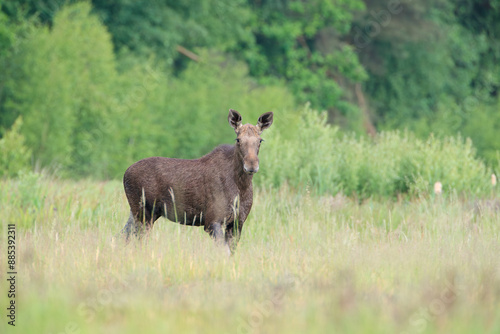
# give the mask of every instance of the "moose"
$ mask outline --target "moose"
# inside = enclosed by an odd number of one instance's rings
[[[130,216],[122,232],[127,242],[132,234],[139,238],[151,229],[155,221],[161,216],[177,223],[194,226],[203,226],[205,231],[215,240],[216,244],[223,246],[229,254],[234,253],[242,231],[243,226],[252,207],[253,199],[252,177],[259,171],[259,162],[258,153],[263,140],[260,135],[273,124],[273,112],[263,113],[258,119],[257,125],[242,124],[242,116],[231,108],[227,119],[237,135],[235,145],[221,145],[203,157],[191,160],[160,157],[152,157],[141,160],[133,164],[126,170],[123,180],[125,193],[130,207]]]

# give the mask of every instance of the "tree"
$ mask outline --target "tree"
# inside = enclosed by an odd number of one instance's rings
[[[250,1],[254,13],[253,32],[255,36],[256,45],[242,51],[243,55],[250,67],[250,73],[266,82],[277,80],[284,80],[296,96],[299,102],[310,101],[314,108],[329,110],[331,114],[343,115],[355,120],[360,118],[358,112],[343,96],[352,84],[366,80],[366,73],[359,63],[354,48],[341,40],[350,30],[354,12],[363,9],[363,1],[338,1],[318,0],[305,2],[301,1]]]
[[[20,72],[19,78],[7,82],[11,95],[4,105],[8,114],[25,116],[22,131],[28,146],[32,148],[35,160],[43,166],[60,166],[64,168],[71,167],[78,173],[83,173],[88,168],[96,168],[92,161],[102,161],[103,150],[94,149],[106,142],[106,137],[109,130],[104,124],[111,111],[108,97],[111,93],[116,76],[114,58],[110,37],[97,19],[89,14],[91,7],[85,2],[62,8],[54,18],[52,29],[42,26],[33,26],[30,33],[21,41],[15,56],[17,68]]]
[[[481,145],[479,152],[482,156],[487,151],[491,151],[496,144],[487,131],[478,130],[478,118],[495,120],[498,112],[498,88],[500,84],[500,49],[499,45],[500,17],[498,10],[494,10],[499,4],[493,1],[464,0],[459,2],[444,0],[437,2],[421,1],[402,4],[398,13],[387,15],[388,11],[379,1],[369,1],[367,14],[358,20],[357,25],[364,34],[364,44],[359,53],[362,64],[368,70],[369,78],[364,84],[364,89],[368,96],[372,115],[376,115],[377,127],[382,129],[406,127],[416,132],[421,138],[433,133],[439,136],[455,135],[459,131]],[[355,29],[351,34],[355,36]]]

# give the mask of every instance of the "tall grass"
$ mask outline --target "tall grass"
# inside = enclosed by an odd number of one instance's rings
[[[470,201],[453,196],[417,200],[412,202],[367,200],[361,205],[355,200],[342,196],[319,196],[309,192],[297,193],[285,185],[277,189],[257,188],[253,209],[245,225],[237,253],[229,258],[215,246],[202,228],[185,227],[160,219],[147,239],[124,246],[115,236],[125,223],[128,210],[120,182],[60,181],[43,177],[28,176],[23,180],[0,180],[0,201],[2,205],[2,237],[7,223],[17,224],[18,277],[17,320],[16,332],[31,333],[130,333],[139,331],[153,333],[175,332],[236,333],[283,332],[289,333],[362,332],[378,333],[497,332],[500,328],[500,275],[498,268],[500,214],[493,200]],[[14,332],[3,319],[0,323],[0,332]],[[5,264],[6,254],[3,242],[0,251],[0,263]],[[1,293],[0,304],[6,306],[7,296]],[[5,280],[1,279],[0,290],[5,291]]]

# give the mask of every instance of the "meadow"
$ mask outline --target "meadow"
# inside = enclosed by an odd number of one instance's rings
[[[493,185],[491,175],[500,175],[500,78],[498,45],[500,25],[494,1],[404,1],[404,9],[389,23],[374,23],[391,8],[383,1],[285,1],[139,1],[0,1],[0,310],[0,334],[12,333],[348,333],[500,333],[500,185]],[[118,236],[130,213],[120,180],[127,167],[144,157],[161,156],[188,159],[200,157],[221,143],[234,143],[234,130],[226,123],[229,107],[242,112],[243,122],[255,124],[262,112],[273,111],[275,123],[263,136],[259,173],[254,177],[254,204],[235,255],[229,258],[200,228],[186,227],[160,219],[146,239],[125,244]],[[365,46],[356,45],[362,30],[372,31]],[[11,301],[16,307],[15,327],[8,325]],[[440,195],[433,191],[434,184],[442,185]],[[14,230],[16,259],[12,253]]]
[[[318,194],[308,190],[299,191],[285,183],[278,188],[257,187],[254,197],[254,207],[244,227],[237,253],[230,258],[217,248],[202,228],[185,227],[160,218],[146,240],[125,244],[115,237],[128,217],[128,207],[120,181],[63,180],[31,173],[16,179],[0,180],[0,196],[2,223],[0,302],[3,308],[0,333],[277,333],[498,333],[500,328],[500,211],[497,192],[477,198],[452,194],[393,199],[354,199],[340,195]],[[7,224],[16,224],[17,277],[16,312],[16,328],[7,324],[5,305],[7,306],[6,255]]]

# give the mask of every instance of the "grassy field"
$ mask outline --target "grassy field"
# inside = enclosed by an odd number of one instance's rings
[[[343,333],[500,333],[500,210],[491,199],[471,199],[454,196],[400,201],[366,201],[362,203],[340,196],[315,196],[306,192],[300,194],[284,186],[277,190],[258,189],[255,194],[253,211],[246,223],[236,256],[229,258],[215,245],[201,228],[185,227],[160,219],[147,240],[125,245],[112,237],[123,227],[128,215],[128,207],[120,182],[64,181],[27,175],[18,180],[0,180],[0,201],[2,216],[0,304],[2,308],[0,333]],[[16,296],[16,328],[7,324],[8,287],[6,279],[7,265],[7,226],[10,222],[16,224],[17,277]]]

